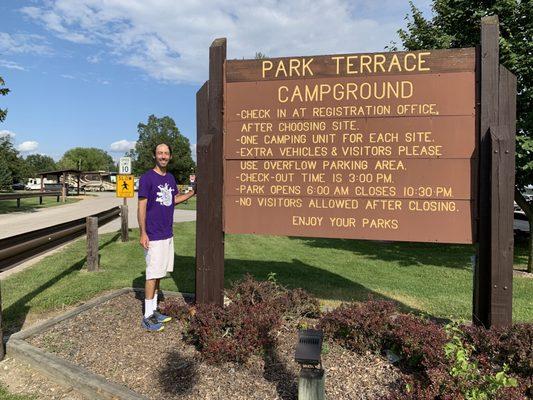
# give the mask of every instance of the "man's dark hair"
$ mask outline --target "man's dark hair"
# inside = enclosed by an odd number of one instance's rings
[[[172,149],[170,145],[164,142],[158,144],[154,147],[153,152],[154,157],[156,154],[157,147],[159,147],[161,145],[166,145],[168,147],[170,155],[172,155]]]

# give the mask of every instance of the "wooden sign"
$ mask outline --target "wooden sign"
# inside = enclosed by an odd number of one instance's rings
[[[474,221],[475,179],[477,161],[475,48],[410,52],[335,55],[255,60],[226,60],[224,160],[224,232],[229,233],[249,233],[320,237],[459,243],[474,243],[476,228]]]
[[[499,30],[497,16],[486,16],[481,19],[481,45],[475,49],[434,50],[410,52],[333,55],[253,60],[226,60],[226,39],[215,39],[209,50],[209,79],[197,93],[197,150],[199,183],[197,208],[196,285],[196,303],[223,305],[224,281],[224,233],[247,233],[430,242],[476,243],[476,259],[473,281],[473,323],[485,326],[509,326],[512,321],[513,237],[513,202],[516,113],[516,78],[498,62]]]
[[[116,197],[123,198],[130,198],[134,197],[134,179],[133,175],[117,175],[116,193]]]

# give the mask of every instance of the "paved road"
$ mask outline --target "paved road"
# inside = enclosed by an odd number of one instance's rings
[[[103,193],[98,193],[97,196],[85,196],[83,200],[75,203],[39,209],[32,212],[18,212],[0,215],[0,238],[7,237],[79,218],[88,216],[121,204],[123,200],[115,197],[115,193],[105,192]],[[195,221],[196,217],[196,211],[175,210],[174,217],[175,222]],[[138,227],[136,216],[137,212],[137,199],[128,199],[129,213],[129,227],[134,228]],[[115,232],[120,229],[120,219],[116,219],[100,228],[99,233]]]

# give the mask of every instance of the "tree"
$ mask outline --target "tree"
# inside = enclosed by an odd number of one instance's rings
[[[406,30],[400,29],[398,33],[404,47],[409,50],[472,47],[479,44],[481,35],[480,22],[482,17],[488,15],[498,15],[500,23],[500,62],[516,75],[518,84],[517,105],[517,127],[516,166],[515,179],[516,183],[515,200],[527,215],[530,227],[528,272],[533,272],[533,203],[526,200],[522,193],[526,186],[533,183],[533,14],[533,5],[531,0],[433,0],[432,6],[434,15],[431,20],[425,19],[421,12],[411,3],[411,15],[406,17],[408,21]]]
[[[167,116],[160,118],[150,114],[147,124],[141,123],[138,124],[138,131],[139,137],[136,144],[135,149],[126,154],[134,157],[133,167],[135,174],[141,174],[154,167],[154,163],[153,152],[156,145],[164,142],[168,144],[172,147],[172,159],[169,164],[168,169],[175,177],[179,183],[184,183],[188,181],[190,175],[195,169],[195,164],[191,156],[190,142],[186,137],[181,134],[173,119]]]
[[[4,159],[0,158],[0,190],[7,191],[11,191],[12,189],[11,184],[12,186],[13,180],[12,175],[7,163]]]
[[[117,169],[112,158],[106,151],[96,148],[87,148],[77,147],[66,151],[58,163],[58,167],[62,169],[79,169],[85,171],[113,171]]]
[[[7,166],[10,171],[12,179],[11,183],[18,182],[24,182],[28,177],[28,169],[25,162],[23,158],[19,156],[19,152],[15,149],[14,145],[10,136],[0,137],[0,158],[6,162]]]
[[[11,185],[15,182],[19,182],[25,180],[27,177],[27,169],[23,159],[19,157],[19,153],[15,148],[9,135],[0,138],[0,158],[1,162],[0,169],[0,189],[5,190],[11,190]],[[8,88],[2,87],[6,84],[0,75],[0,95],[3,96],[7,95],[10,91]],[[7,109],[0,109],[0,123],[5,120],[7,113]]]
[[[45,155],[37,154],[33,154],[27,156],[25,160],[29,171],[31,175],[35,175],[41,172],[52,171],[57,169],[56,163],[52,157]]]
[[[11,90],[2,86],[5,86],[5,83],[2,77],[0,75],[0,95],[3,96],[7,95],[10,91]],[[0,122],[2,122],[5,120],[7,113],[7,109],[1,109],[0,107]]]

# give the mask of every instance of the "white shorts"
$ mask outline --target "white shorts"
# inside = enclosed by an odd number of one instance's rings
[[[162,240],[149,241],[149,249],[145,250],[146,272],[146,280],[164,278],[168,272],[172,272],[174,264],[174,246],[173,237]]]

